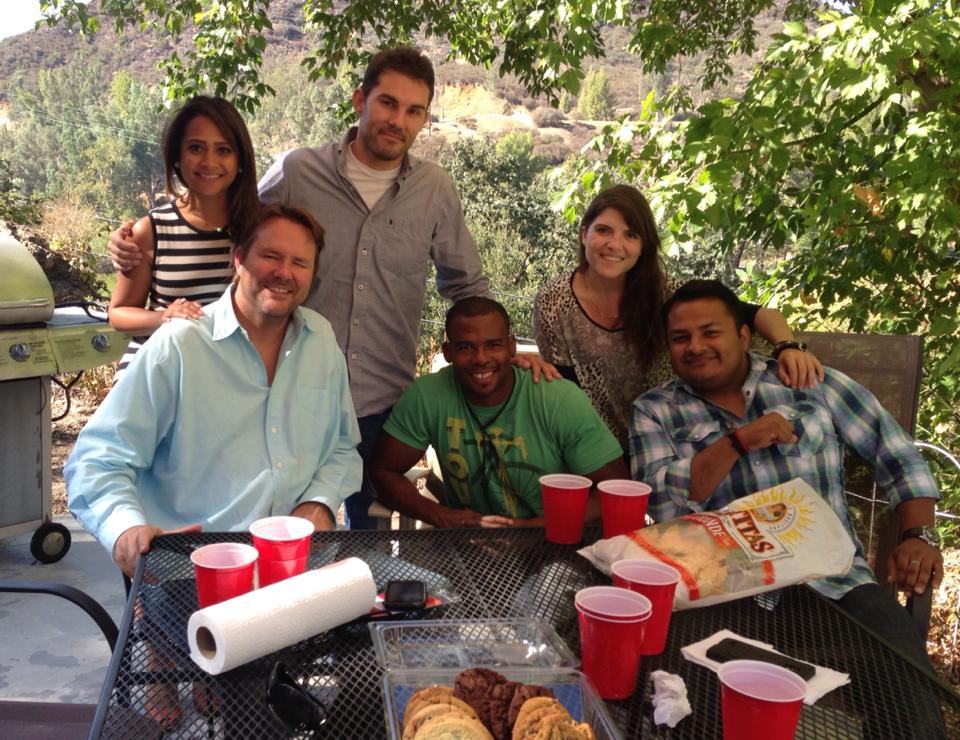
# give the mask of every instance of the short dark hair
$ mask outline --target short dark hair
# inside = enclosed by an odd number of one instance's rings
[[[421,81],[427,85],[429,92],[428,105],[434,96],[435,80],[434,70],[431,61],[417,49],[412,47],[403,46],[381,50],[371,58],[365,70],[360,88],[365,99],[378,83],[381,74],[386,71],[394,71],[416,80]]]
[[[486,315],[492,313],[498,313],[504,319],[508,335],[511,331],[511,321],[506,309],[498,302],[489,298],[477,296],[462,299],[453,304],[447,311],[445,321],[445,333],[448,340],[450,340],[450,330],[453,320],[457,317],[472,317]]]
[[[324,246],[324,229],[307,210],[298,206],[274,203],[259,209],[252,220],[248,231],[244,238],[234,246],[235,253],[243,259],[250,248],[261,226],[270,219],[279,218],[287,220],[302,226],[309,232],[316,247],[315,275],[319,267],[319,255]]]
[[[251,226],[253,215],[259,206],[257,190],[256,161],[250,136],[242,116],[232,104],[223,98],[200,95],[190,99],[174,113],[168,122],[163,134],[161,147],[165,168],[166,187],[168,194],[175,198],[184,196],[187,191],[180,171],[179,160],[187,126],[197,117],[204,116],[212,121],[234,151],[237,158],[238,172],[228,191],[227,199],[230,236],[235,244],[242,239]]]
[[[674,305],[704,299],[716,299],[721,301],[733,318],[738,329],[746,323],[744,316],[743,305],[739,298],[728,287],[718,280],[706,279],[690,280],[676,290],[672,296],[664,303],[661,314],[664,326],[667,325],[670,312]]]

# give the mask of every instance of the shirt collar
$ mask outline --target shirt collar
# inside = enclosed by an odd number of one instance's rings
[[[342,176],[346,177],[346,162],[347,152],[350,144],[357,136],[359,127],[353,126],[346,133],[337,146],[336,166],[338,171]],[[404,155],[397,178],[397,182],[402,184],[404,180],[414,169],[420,165],[420,160],[408,152]]]
[[[751,352],[747,352],[750,365],[748,374],[740,390],[746,399],[755,397],[756,387],[765,373],[769,370],[776,373],[777,360]],[[684,381],[677,377],[671,384],[673,391],[672,397],[675,402],[682,402],[682,396],[686,395],[701,398],[703,397]]]

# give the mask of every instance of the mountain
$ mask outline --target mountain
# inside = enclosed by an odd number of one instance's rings
[[[21,84],[32,90],[39,70],[54,68],[83,53],[100,62],[108,75],[124,68],[140,81],[153,82],[159,80],[158,62],[175,50],[184,52],[191,44],[189,31],[178,39],[164,34],[143,33],[129,27],[120,38],[114,33],[110,16],[103,16],[101,31],[91,40],[66,30],[64,25],[31,31],[0,41],[0,103],[14,84]],[[665,75],[643,75],[640,56],[622,51],[628,34],[623,28],[609,28],[604,33],[608,57],[599,62],[607,72],[616,109],[627,109],[636,107],[642,87],[667,84],[677,79],[696,80],[698,75],[698,59],[683,59],[670,65]],[[272,0],[269,13],[274,28],[267,32],[267,60],[282,58],[295,60],[312,47],[310,39],[302,32],[302,0]],[[455,63],[440,63],[438,67],[438,81],[442,84],[489,84],[490,73]],[[532,110],[544,101],[530,101],[516,82],[507,78],[496,83],[498,96]],[[732,83],[719,92],[736,95],[760,56],[756,54],[752,57],[738,57],[731,61],[735,71]],[[765,47],[771,35],[780,28],[780,10],[771,10],[756,18],[760,49]],[[93,0],[90,12],[99,13],[99,0]],[[787,0],[777,0],[778,9],[786,5]],[[439,57],[449,49],[441,45]]]

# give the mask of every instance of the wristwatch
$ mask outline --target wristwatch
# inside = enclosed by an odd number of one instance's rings
[[[785,350],[790,349],[794,349],[803,352],[807,352],[807,345],[806,343],[794,340],[785,340],[777,343],[774,347],[772,352],[772,356],[774,359],[778,359],[780,354]]]
[[[900,538],[901,542],[910,538],[917,538],[931,546],[939,549],[941,542],[941,538],[939,533],[934,526],[923,526],[910,528],[902,532]]]

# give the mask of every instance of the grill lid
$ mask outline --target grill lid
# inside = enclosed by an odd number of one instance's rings
[[[0,265],[2,265],[3,277],[0,281],[0,325],[17,324],[48,321],[52,316],[54,309],[54,296],[52,287],[38,262],[24,245],[20,244],[9,231],[0,231]]]

